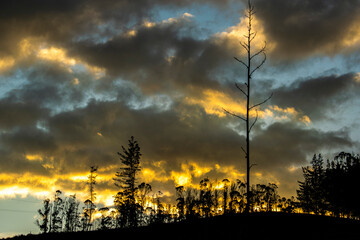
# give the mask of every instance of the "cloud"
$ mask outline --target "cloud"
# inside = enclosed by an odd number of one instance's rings
[[[0,119],[0,129],[10,129],[15,127],[26,126],[30,126],[36,124],[37,121],[40,121],[48,116],[48,110],[41,108],[37,105],[32,103],[19,102],[15,102],[5,98],[0,100],[0,116],[7,116]]]
[[[137,24],[146,19],[150,19],[156,11],[157,6],[168,8],[191,5],[194,2],[188,0],[184,1],[160,0],[153,1],[141,0],[136,1],[126,0],[115,1],[107,0],[80,0],[75,2],[67,0],[61,2],[50,0],[35,0],[30,5],[28,1],[21,0],[16,2],[6,1],[2,1],[0,5],[0,12],[1,18],[0,31],[8,37],[0,39],[0,55],[13,55],[18,53],[17,44],[25,38],[34,37],[47,42],[62,46],[81,39],[86,39],[96,41],[113,37],[115,32],[125,31],[133,24]],[[222,7],[232,1],[231,0],[219,2],[215,0],[206,0],[201,2],[213,4]]]
[[[206,176],[215,178],[236,177],[241,177],[245,170],[245,160],[241,148],[245,142],[245,138],[227,126],[228,120],[207,114],[202,107],[181,102],[175,102],[173,107],[167,110],[159,112],[150,107],[135,110],[127,107],[125,103],[117,102],[92,101],[85,107],[53,115],[48,117],[48,132],[34,128],[23,128],[1,135],[1,142],[8,150],[5,159],[17,160],[17,164],[26,163],[27,169],[22,168],[16,169],[2,159],[2,169],[6,171],[21,172],[25,171],[32,172],[33,168],[42,170],[36,170],[37,174],[52,176],[58,179],[56,186],[68,189],[81,189],[79,185],[63,176],[79,172],[86,173],[90,165],[97,165],[104,168],[112,166],[105,176],[110,176],[114,174],[119,163],[116,153],[132,134],[139,142],[143,156],[144,171],[141,175],[143,180],[148,180],[158,188],[163,188],[171,192],[175,184],[185,183],[197,184],[198,180]],[[352,142],[348,139],[347,132],[321,132],[314,129],[299,126],[291,122],[273,123],[263,130],[258,130],[252,141],[253,157],[253,162],[258,164],[254,177],[266,181],[284,180],[293,173],[287,170],[291,167],[306,164],[306,153],[315,153],[326,147],[351,147]],[[111,176],[104,183],[98,186],[99,191],[107,190],[112,183]],[[37,159],[29,159],[29,154],[37,155]],[[295,180],[293,187],[297,184]]]
[[[327,113],[336,109],[340,109],[346,102],[355,98],[360,89],[356,79],[357,74],[349,73],[350,74],[324,76],[306,79],[301,79],[288,86],[283,86],[274,90],[274,95],[272,102],[282,107],[292,107],[308,116],[313,120],[320,120],[327,117]]]
[[[0,167],[9,178],[0,175],[0,184],[5,192],[28,192],[30,187],[39,192],[53,191],[59,188],[65,191],[79,191],[86,197],[84,181],[91,165],[99,165],[97,191],[108,195],[100,201],[108,201],[111,194],[116,191],[112,179],[120,164],[117,153],[132,134],[138,140],[143,154],[140,180],[149,182],[157,189],[173,193],[175,185],[182,184],[194,186],[205,176],[213,179],[232,178],[244,178],[245,160],[241,147],[245,145],[244,126],[238,120],[224,114],[221,107],[240,113],[244,113],[243,101],[229,87],[245,70],[234,61],[233,56],[242,57],[236,39],[241,36],[246,22],[244,18],[236,25],[206,39],[201,39],[196,36],[202,30],[197,27],[193,16],[186,12],[177,16],[157,21],[152,16],[157,7],[191,6],[192,1],[173,1],[167,0],[145,1],[68,1],[62,2],[37,0],[32,4],[18,0],[19,8],[10,2],[1,2],[0,7],[0,29],[5,37],[0,40],[0,72],[7,78],[18,82],[3,89],[0,101],[0,114],[5,117],[0,119]],[[294,190],[301,172],[299,166],[306,165],[308,155],[329,148],[351,148],[354,144],[348,137],[348,129],[321,131],[313,128],[310,122],[323,118],[324,113],[339,108],[354,97],[358,88],[358,75],[347,74],[339,76],[325,76],[307,79],[300,79],[287,86],[274,87],[271,83],[255,85],[254,103],[262,101],[262,91],[273,89],[274,97],[259,112],[260,119],[252,137],[252,150],[253,162],[259,164],[253,168],[252,182],[274,182],[287,186],[283,192],[289,194]],[[292,48],[307,39],[299,34],[306,32],[306,23],[291,21],[284,28],[277,29],[269,23],[280,22],[284,14],[290,19],[300,13],[285,2],[275,17],[258,1],[256,6],[258,13],[255,23],[260,29],[258,46],[262,46],[263,40],[270,38],[274,43],[270,53],[279,56],[288,51],[292,57],[309,54],[316,47],[323,52],[328,51],[331,39],[315,34],[314,39],[324,43],[326,48],[319,45],[304,44],[303,48]],[[321,15],[311,21],[315,28],[320,28],[332,9],[332,5]],[[223,7],[224,1],[200,1]],[[308,2],[303,9],[311,8],[316,3]],[[295,35],[285,39],[285,30]],[[275,8],[280,1],[274,1],[269,9]],[[298,19],[308,19],[305,11]],[[287,28],[297,26],[299,33]],[[340,20],[343,15],[339,14],[333,17]],[[290,7],[290,12],[279,12]]]
[[[296,59],[318,54],[331,55],[341,52],[345,52],[354,47],[358,49],[360,41],[358,28],[360,4],[358,0],[335,1],[337,0],[303,1],[297,0],[293,1],[275,0],[270,1],[264,0],[255,0],[254,4],[256,8],[257,16],[263,25],[265,34],[269,41],[276,44],[273,56],[285,59]]]
[[[221,47],[214,42],[207,40],[197,40],[191,34],[192,25],[187,18],[181,17],[176,20],[162,22],[138,27],[138,28],[129,32],[133,34],[119,35],[106,42],[95,44],[91,42],[81,42],[72,49],[71,54],[76,56],[93,65],[106,69],[109,75],[131,81],[137,84],[144,92],[151,93],[165,91],[172,91],[180,89],[186,89],[192,86],[199,87],[208,86],[218,86],[216,79],[210,70],[217,67],[220,62],[228,60],[232,60],[228,52],[222,50]]]

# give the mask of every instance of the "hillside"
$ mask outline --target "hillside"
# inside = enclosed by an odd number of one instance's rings
[[[254,213],[247,215],[221,216],[205,219],[200,219],[193,221],[186,221],[177,223],[153,225],[139,228],[101,231],[50,234],[42,235],[35,235],[19,236],[11,238],[11,240],[18,240],[23,239],[27,240],[88,239],[124,239],[128,238],[135,239],[145,239],[149,238],[158,240],[167,239],[184,239],[188,240],[195,239],[219,239],[223,240],[228,239],[264,239],[268,238],[275,239],[298,239],[302,238],[311,239],[360,239],[360,221],[345,219],[341,219],[323,216],[319,216],[300,214],[266,213]]]

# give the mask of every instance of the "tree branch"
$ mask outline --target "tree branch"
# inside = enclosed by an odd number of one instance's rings
[[[253,35],[250,40],[251,43],[256,36],[257,34],[257,32],[252,32],[251,35]]]
[[[241,60],[237,59],[239,58],[234,57],[234,59],[241,63],[247,68],[249,68],[248,65]]]
[[[247,93],[240,88],[236,82],[235,85],[246,97],[248,96]]]
[[[249,168],[250,169],[254,166],[258,165],[255,163],[253,164],[251,164]]]
[[[250,58],[250,60],[257,56],[258,55],[265,52],[266,48],[266,40],[265,43],[262,49],[257,52],[258,53],[253,54]]]
[[[258,119],[258,112],[256,109],[256,117],[254,121],[251,126],[250,125],[249,132],[250,132],[257,121]]]
[[[244,121],[246,121],[246,119],[240,116],[230,112],[223,108],[222,108],[224,112],[228,114],[238,118]]]
[[[240,45],[247,51],[250,51],[248,50],[249,48],[248,44],[241,42],[240,41]]]
[[[243,147],[241,146],[242,151],[244,152],[247,157],[247,153]]]
[[[256,71],[265,63],[266,59],[266,53],[264,51],[260,52],[263,53],[264,57],[264,58],[260,64],[253,70],[251,71],[250,76]]]
[[[270,99],[272,99],[270,98],[274,95],[273,94],[272,92],[271,95],[265,100],[257,104],[256,104],[249,108],[249,110],[250,110],[265,103]]]

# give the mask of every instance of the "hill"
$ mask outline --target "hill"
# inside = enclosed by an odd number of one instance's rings
[[[54,233],[39,235],[35,235],[19,236],[11,238],[11,240],[18,240],[22,239],[27,240],[86,239],[152,239],[161,240],[166,239],[205,240],[218,239],[222,240],[231,239],[298,239],[302,238],[309,239],[360,239],[360,221],[322,216],[299,214],[269,213],[251,213],[253,214],[243,215],[219,216],[211,218],[165,224],[155,224],[150,226],[135,228],[113,230],[69,233]]]

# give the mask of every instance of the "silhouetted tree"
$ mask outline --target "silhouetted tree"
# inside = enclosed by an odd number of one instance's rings
[[[317,157],[315,154],[311,162],[310,162],[312,166],[303,167],[302,170],[303,170],[304,182],[299,181],[299,189],[297,192],[298,198],[303,209],[307,212],[313,212],[316,214],[324,214],[326,209],[325,202],[325,195],[323,187],[323,181],[325,176],[325,172],[323,166],[323,159],[320,153]]]
[[[163,203],[161,201],[161,199],[160,199],[163,193],[160,191],[157,192],[154,197],[156,202],[156,208],[155,223],[163,223],[165,219],[165,215]]]
[[[299,181],[299,188],[297,191],[299,203],[302,209],[306,212],[313,212],[316,214],[323,214],[330,211],[334,216],[347,217],[360,217],[360,207],[358,203],[357,191],[354,191],[354,186],[360,186],[360,162],[359,155],[341,152],[331,161],[327,160],[327,165],[324,170],[322,155],[314,156],[311,162],[311,166],[303,167],[304,182]]]
[[[213,205],[213,199],[211,191],[212,191],[212,185],[209,179],[207,178],[206,178],[200,181],[200,197],[199,201],[201,210],[205,217],[210,217],[211,209]]]
[[[100,221],[99,228],[101,230],[106,230],[111,228],[113,224],[113,222],[112,224],[113,216],[111,216],[111,211],[109,214],[109,208],[107,207],[102,207],[104,208],[100,208],[99,211],[101,214],[101,216],[99,220]]]
[[[228,213],[228,206],[227,208],[228,202],[228,197],[229,185],[230,181],[228,179],[224,179],[222,180],[223,186],[223,212],[224,214]]]
[[[252,166],[250,159],[250,133],[253,127],[258,119],[258,114],[257,107],[267,102],[272,96],[272,94],[265,100],[256,104],[251,105],[251,80],[253,75],[256,71],[262,67],[266,60],[266,41],[264,46],[259,50],[259,49],[253,52],[253,48],[252,43],[256,36],[256,32],[253,31],[252,21],[253,21],[255,13],[254,6],[252,5],[250,0],[248,0],[247,17],[248,22],[247,29],[247,34],[245,35],[246,41],[240,43],[242,47],[243,47],[247,54],[247,61],[242,61],[235,57],[236,60],[243,65],[244,65],[247,71],[247,80],[245,84],[245,90],[236,83],[235,84],[236,88],[242,92],[246,98],[246,111],[245,116],[238,115],[225,109],[223,110],[228,114],[238,118],[246,123],[246,149],[242,148],[245,154],[246,160],[246,185],[247,189],[246,200],[246,212],[250,211],[251,202],[250,185],[250,170]],[[263,59],[259,64],[254,67],[253,62],[258,55],[263,55]],[[250,114],[252,110],[256,110],[256,115],[255,119],[251,124],[250,119],[251,118]]]
[[[230,188],[230,196],[229,209],[230,213],[236,213],[239,208],[238,204],[241,196],[240,195],[239,190],[238,192],[238,187],[237,183],[233,182],[232,181]]]
[[[324,181],[323,188],[324,189],[326,202],[328,203],[328,210],[332,212],[334,216],[360,217],[360,207],[358,203],[357,192],[354,188],[354,186],[360,186],[360,162],[359,157],[360,156],[348,153],[342,152],[335,156],[333,161],[327,161],[327,167],[325,171]]]
[[[63,214],[64,214],[63,220],[64,222],[64,231],[67,232],[75,232],[80,223],[79,222],[79,213],[78,211],[79,203],[76,199],[76,195],[74,194],[65,199],[64,208]]]
[[[150,202],[148,195],[152,190],[152,189],[151,185],[144,182],[137,186],[137,201],[139,204],[141,209],[139,219],[139,224],[146,225],[148,216],[146,213],[147,209],[147,202]]]
[[[273,207],[276,203],[277,199],[277,193],[276,189],[278,188],[276,184],[272,183],[269,183],[265,188],[264,200],[266,204],[266,208],[268,212],[272,211]]]
[[[116,172],[114,180],[116,186],[120,188],[120,190],[115,197],[115,203],[118,210],[120,214],[120,222],[122,226],[127,226],[134,227],[138,225],[137,217],[137,213],[140,207],[135,200],[135,195],[137,190],[136,183],[136,175],[140,170],[140,159],[141,155],[140,151],[140,147],[137,141],[132,136],[128,142],[128,148],[122,147],[122,152],[118,152],[120,160],[123,165],[120,169],[120,171]]]
[[[41,233],[45,233],[49,232],[49,220],[51,209],[50,199],[45,199],[43,202],[43,208],[38,210],[38,212],[40,216],[40,222],[38,218],[36,221],[36,225],[39,226],[40,230]]]
[[[281,198],[280,196],[277,202],[277,206],[280,210],[281,212],[290,213],[294,213],[296,208],[297,208],[297,202],[295,202],[295,198],[292,196],[293,197],[286,199],[288,198],[283,197]]]
[[[178,219],[180,220],[184,220],[185,218],[185,202],[184,191],[185,191],[183,186],[180,186],[176,187],[176,194],[177,200],[176,198],[177,204],[176,206],[178,211],[179,216]]]
[[[51,217],[49,231],[52,232],[58,232],[62,230],[62,218],[63,204],[63,200],[61,197],[62,192],[59,190],[58,189],[55,193],[54,198],[53,205],[52,203]]]
[[[152,189],[151,185],[144,182],[140,184],[137,189],[140,205],[143,209],[144,210],[145,210],[145,206],[147,198],[147,194],[151,192],[152,190]]]
[[[199,202],[196,195],[196,191],[193,189],[188,189],[186,192],[185,207],[186,205],[186,219],[188,219],[192,220],[198,217],[199,215],[197,208],[199,206]]]
[[[221,190],[217,187],[219,183],[216,180],[216,188],[214,189],[213,200],[213,210],[212,208],[213,213],[211,214],[215,215],[218,215],[220,207],[220,200],[219,202],[220,194]]]
[[[96,196],[95,187],[97,174],[96,174],[98,167],[96,166],[91,166],[90,169],[90,173],[88,176],[88,182],[87,180],[89,194],[89,198],[85,201],[86,209],[88,216],[87,230],[91,230],[92,226],[93,214],[94,210],[95,212],[96,206],[94,203]]]

